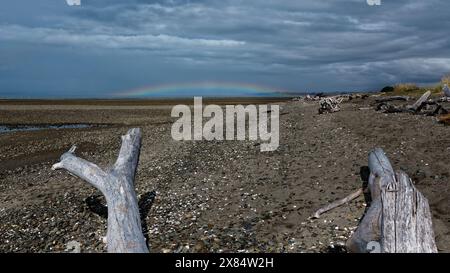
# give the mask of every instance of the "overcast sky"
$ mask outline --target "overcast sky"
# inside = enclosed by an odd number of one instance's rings
[[[118,93],[141,87],[190,83],[213,82],[235,84],[258,85],[269,89],[302,92],[377,90],[386,85],[401,82],[412,82],[427,84],[439,81],[442,75],[450,72],[450,0],[382,0],[382,6],[370,6],[363,0],[161,0],[81,0],[81,6],[68,6],[65,0],[2,0],[0,10],[0,97],[111,97]]]

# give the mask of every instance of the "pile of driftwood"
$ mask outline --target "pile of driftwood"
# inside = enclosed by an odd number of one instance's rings
[[[354,99],[365,99],[369,96],[366,94],[360,94],[354,93],[356,94],[347,94],[321,98],[319,102],[319,111],[318,109],[319,114],[330,113],[332,113],[337,112],[341,110],[340,105],[342,102],[346,101],[350,101]]]
[[[370,193],[370,204],[356,230],[347,242],[347,251],[361,253],[374,252],[397,253],[433,253],[437,252],[429,205],[427,200],[415,187],[412,181],[407,174],[401,171],[395,172],[389,160],[382,149],[378,148],[369,154],[369,166],[370,172],[367,189],[360,189],[341,200],[336,201],[317,211],[312,218],[319,218],[321,214],[348,202],[356,198],[364,192]]]
[[[407,96],[396,96],[386,97],[380,98],[376,100],[377,104],[376,109],[377,111],[381,111],[385,113],[400,113],[405,112],[415,114],[431,116],[435,116],[449,114],[448,110],[444,108],[440,103],[450,101],[449,97],[445,97],[438,99],[430,99],[431,91],[427,91],[413,104],[407,104],[398,106],[391,103],[393,101],[409,101],[411,98]]]
[[[343,100],[343,98],[338,98],[331,97],[327,98],[324,98],[320,100],[319,105],[319,114],[330,113],[336,112],[340,111],[340,105]]]
[[[315,101],[319,101],[325,96],[321,93],[313,95],[309,95],[309,94],[305,96],[297,97],[293,98],[292,101],[298,102]]]
[[[341,111],[340,104],[345,101],[349,101],[355,99],[365,99],[370,96],[367,94],[361,94],[357,93],[337,95],[333,96],[327,96],[323,93],[319,93],[314,95],[308,95],[301,97],[293,98],[292,101],[299,102],[304,102],[313,101],[311,102],[319,101],[319,108],[318,110],[319,114],[332,113],[336,112]]]

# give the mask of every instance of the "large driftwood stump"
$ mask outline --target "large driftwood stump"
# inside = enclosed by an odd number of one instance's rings
[[[96,165],[73,155],[77,146],[74,146],[66,153],[61,156],[61,161],[53,165],[52,169],[64,169],[68,171],[72,174],[86,181],[101,191],[105,197],[107,202],[108,209],[107,252],[116,253],[144,253],[148,251],[145,239],[142,232],[138,203],[134,186],[134,181],[138,163],[141,144],[141,130],[136,128],[128,131],[126,135],[122,136],[122,145],[117,160],[112,169],[105,171],[100,168]]]
[[[419,253],[433,253],[437,252],[432,224],[431,215],[427,199],[416,189],[411,180],[404,172],[399,172],[395,173],[391,164],[382,149],[377,148],[369,154],[369,165],[370,173],[368,186],[371,194],[372,202],[365,215],[361,221],[357,229],[347,243],[347,249],[351,252],[369,252],[368,246],[372,246],[378,243],[381,252],[394,253],[406,253],[410,252]]]

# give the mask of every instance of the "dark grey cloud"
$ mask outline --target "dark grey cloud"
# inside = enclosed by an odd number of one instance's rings
[[[0,96],[13,93],[26,95],[106,96],[117,90],[157,84],[203,81],[224,81],[250,83],[294,91],[315,91],[372,90],[397,82],[416,82],[424,85],[438,81],[442,74],[450,72],[450,20],[448,14],[450,4],[449,0],[411,0],[383,1],[380,7],[368,6],[365,0],[334,0],[312,1],[273,0],[263,1],[225,0],[172,0],[168,1],[120,0],[82,0],[82,7],[68,7],[63,0],[44,0],[38,1],[6,0],[0,14]]]

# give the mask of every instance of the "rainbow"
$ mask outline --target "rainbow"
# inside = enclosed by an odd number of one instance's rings
[[[259,97],[263,96],[268,97],[275,97],[292,96],[293,92],[284,91],[277,89],[252,84],[238,83],[210,82],[197,82],[195,83],[171,84],[152,86],[147,86],[128,90],[114,93],[113,96],[120,98],[152,98],[184,98],[196,96],[211,97]]]

